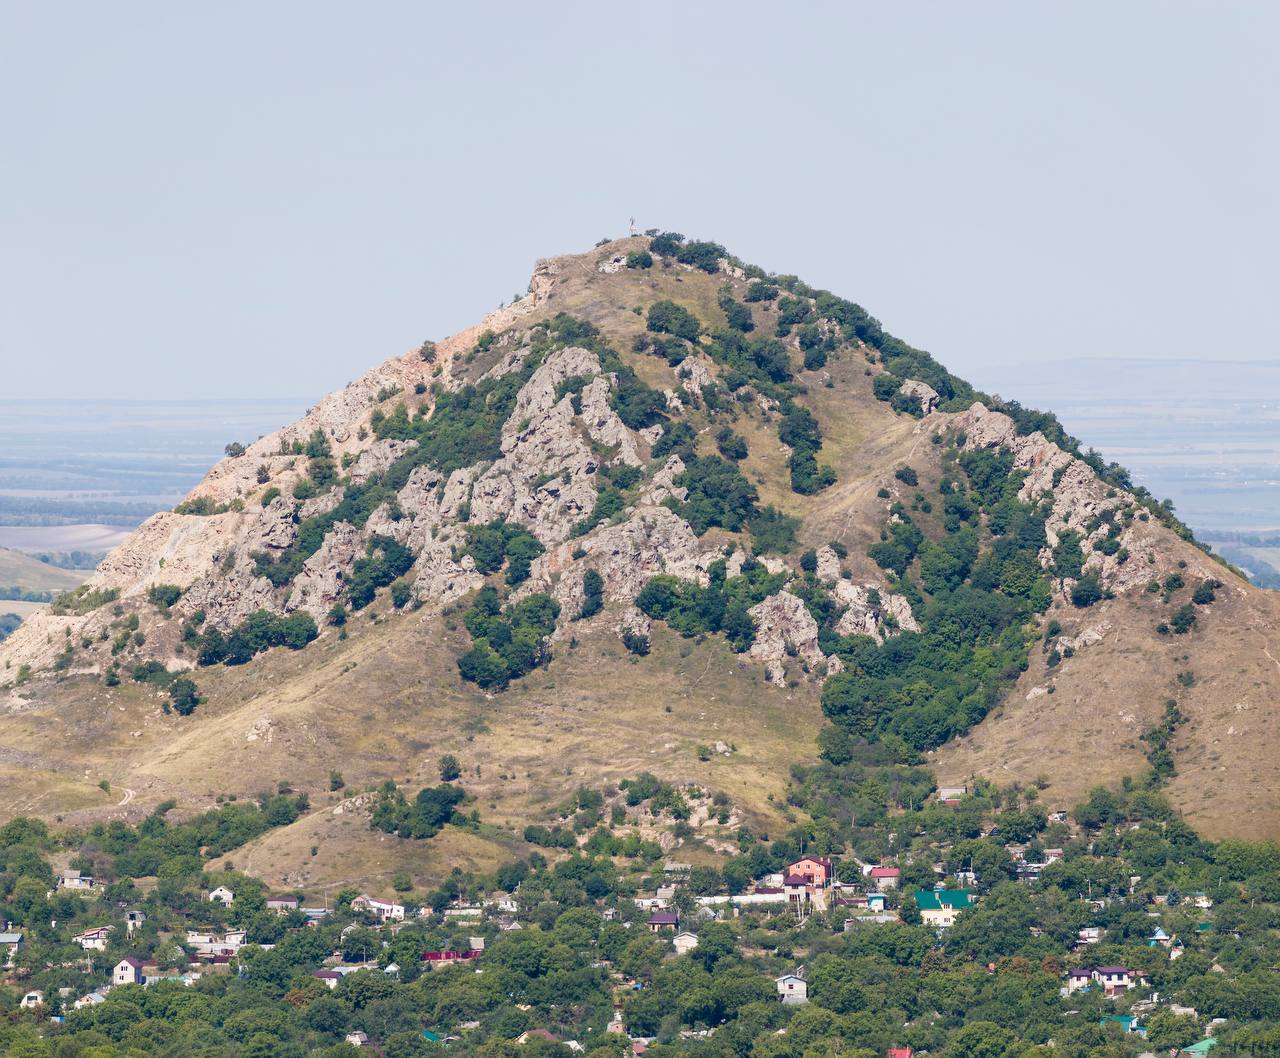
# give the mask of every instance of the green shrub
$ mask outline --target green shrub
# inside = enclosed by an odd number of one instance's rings
[[[655,302],[649,307],[647,318],[647,329],[653,333],[668,334],[693,342],[697,340],[701,330],[698,318],[686,309],[672,301],[664,299]]]
[[[653,258],[650,252],[641,250],[642,251],[634,251],[628,254],[626,260],[626,266],[630,269],[650,269],[653,264]]]
[[[626,628],[622,634],[622,642],[629,652],[638,656],[647,656],[650,651],[650,642],[649,637]]]
[[[737,462],[745,459],[748,455],[748,447],[746,441],[729,427],[725,426],[716,433],[716,442],[718,451],[727,459]]]
[[[1096,575],[1088,574],[1076,581],[1071,590],[1071,600],[1074,605],[1081,608],[1086,608],[1093,605],[1104,597],[1104,592]]]
[[[147,593],[148,600],[161,611],[165,612],[177,602],[183,593],[183,589],[176,585],[168,584],[156,584],[148,588]]]
[[[603,609],[604,600],[603,595],[604,582],[600,573],[593,569],[588,569],[583,578],[583,588],[584,598],[580,609],[575,619],[580,620],[590,618]]]

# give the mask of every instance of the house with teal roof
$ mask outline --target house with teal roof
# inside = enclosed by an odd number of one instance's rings
[[[959,912],[974,906],[977,902],[976,894],[972,890],[961,889],[951,890],[938,888],[933,890],[916,890],[914,896],[924,922],[939,928],[945,928],[953,925]]]
[[[1198,1055],[1206,1055],[1218,1044],[1218,1040],[1214,1037],[1207,1037],[1188,1047],[1178,1050],[1178,1056]]]
[[[1146,1036],[1146,1029],[1140,1025],[1137,1017],[1133,1015],[1108,1015],[1100,1019],[1099,1025],[1105,1028],[1111,1024],[1119,1025],[1125,1034],[1135,1033]]]

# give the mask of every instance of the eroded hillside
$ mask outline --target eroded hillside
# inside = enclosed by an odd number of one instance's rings
[[[875,739],[903,754],[929,753],[944,780],[976,774],[1046,784],[1043,800],[1065,806],[1092,784],[1143,771],[1168,700],[1178,702],[1169,793],[1209,834],[1276,834],[1280,821],[1268,756],[1278,750],[1276,604],[1181,537],[1177,522],[1112,468],[1084,458],[1050,418],[987,403],[925,355],[889,336],[858,305],[737,263],[716,246],[644,237],[538,263],[527,295],[464,333],[387,360],[289,426],[221,460],[178,510],[153,516],[53,613],[30,620],[0,648],[7,693],[0,740],[10,810],[105,812],[118,798],[96,785],[131,791],[122,812],[170,797],[195,805],[221,794],[249,795],[281,778],[319,787],[334,768],[356,783],[426,780],[440,751],[460,752],[487,822],[515,825],[551,805],[570,783],[615,781],[642,770],[723,790],[764,826],[777,819],[789,763],[813,757],[825,706],[825,751],[839,755],[841,738]],[[291,863],[288,844],[310,824],[281,830],[270,863]]]

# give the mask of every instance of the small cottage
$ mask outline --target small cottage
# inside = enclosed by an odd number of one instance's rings
[[[128,956],[117,963],[113,970],[113,985],[120,986],[143,983],[142,964],[138,959]]]
[[[673,940],[673,945],[677,954],[682,955],[686,954],[695,949],[698,945],[698,939],[695,933],[689,932],[682,932],[677,934]]]
[[[804,977],[797,973],[789,973],[775,979],[775,987],[780,1000],[784,1005],[797,1005],[807,1003],[807,982]]]

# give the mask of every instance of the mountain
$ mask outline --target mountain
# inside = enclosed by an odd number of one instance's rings
[[[152,516],[77,589],[0,644],[0,670],[8,681],[0,723],[0,773],[11,795],[4,808],[81,819],[145,811],[168,798],[192,809],[285,783],[312,790],[432,783],[440,754],[457,754],[486,826],[430,842],[424,863],[488,866],[581,783],[617,783],[646,771],[722,793],[761,830],[785,825],[788,768],[818,754],[927,761],[944,783],[982,776],[1040,786],[1042,803],[1068,808],[1092,786],[1153,771],[1170,800],[1209,836],[1277,834],[1277,601],[1199,548],[1169,510],[1069,438],[1053,418],[980,394],[849,301],[739,262],[719,246],[668,234],[619,240],[536,264],[527,294],[468,330],[385,361],[272,435],[229,451],[176,510]],[[311,812],[236,855],[237,866],[295,885],[387,876],[395,858],[334,793]]]

